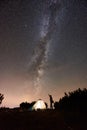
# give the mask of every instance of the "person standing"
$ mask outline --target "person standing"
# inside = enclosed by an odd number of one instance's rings
[[[53,105],[54,101],[53,100],[52,95],[47,94],[49,95],[50,103],[50,109],[53,109]]]

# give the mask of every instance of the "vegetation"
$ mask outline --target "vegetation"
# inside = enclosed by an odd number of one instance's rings
[[[22,102],[20,105],[20,108],[23,110],[27,110],[31,109],[33,105],[34,105],[36,101],[34,101],[30,103],[26,102]]]
[[[0,103],[1,105],[3,98],[4,100],[4,95],[0,93]]]
[[[80,88],[72,92],[67,93],[69,94],[65,93],[64,97],[63,97],[58,101],[60,102],[55,102],[54,105],[55,109],[59,109],[57,110],[61,109],[59,110],[73,111],[77,110],[78,111],[87,111],[87,89],[86,88],[82,90]]]
[[[87,130],[87,94],[87,89],[82,89],[84,90],[79,89],[72,92],[66,93],[65,93],[64,97],[63,97],[58,101],[54,103],[54,105],[55,109],[49,109],[42,111],[29,111],[29,107],[30,109],[34,104],[35,102],[30,103],[26,102],[23,102],[21,103],[19,108],[13,109],[3,108],[1,109],[0,107],[0,130],[19,130],[29,130],[27,129],[34,130],[70,130]]]

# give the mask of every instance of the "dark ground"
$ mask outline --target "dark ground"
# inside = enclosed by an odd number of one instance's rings
[[[74,112],[61,112],[53,110],[40,111],[34,112],[36,111],[31,112],[27,111],[23,112],[17,111],[7,110],[9,111],[0,111],[0,130],[87,130],[87,113],[83,112],[84,113]]]

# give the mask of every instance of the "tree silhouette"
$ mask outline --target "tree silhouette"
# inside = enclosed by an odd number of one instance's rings
[[[68,111],[73,110],[71,111],[76,110],[83,111],[87,111],[87,90],[85,87],[82,91],[80,88],[72,92],[67,93],[69,94],[65,93],[64,97],[63,97],[58,101],[60,102],[55,102],[54,105],[55,109],[66,110]]]
[[[3,98],[4,100],[4,95],[0,93],[0,103],[1,105]]]

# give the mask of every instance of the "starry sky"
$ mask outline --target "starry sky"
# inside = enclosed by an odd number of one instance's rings
[[[31,102],[38,99],[42,99],[49,103],[49,99],[48,94],[52,94],[55,101],[58,101],[64,94],[64,92],[68,92],[74,90],[78,88],[87,88],[87,1],[85,0],[26,0],[1,0],[0,3],[0,92],[4,94],[4,98],[2,106],[11,107],[15,107],[19,105],[23,101]]]

